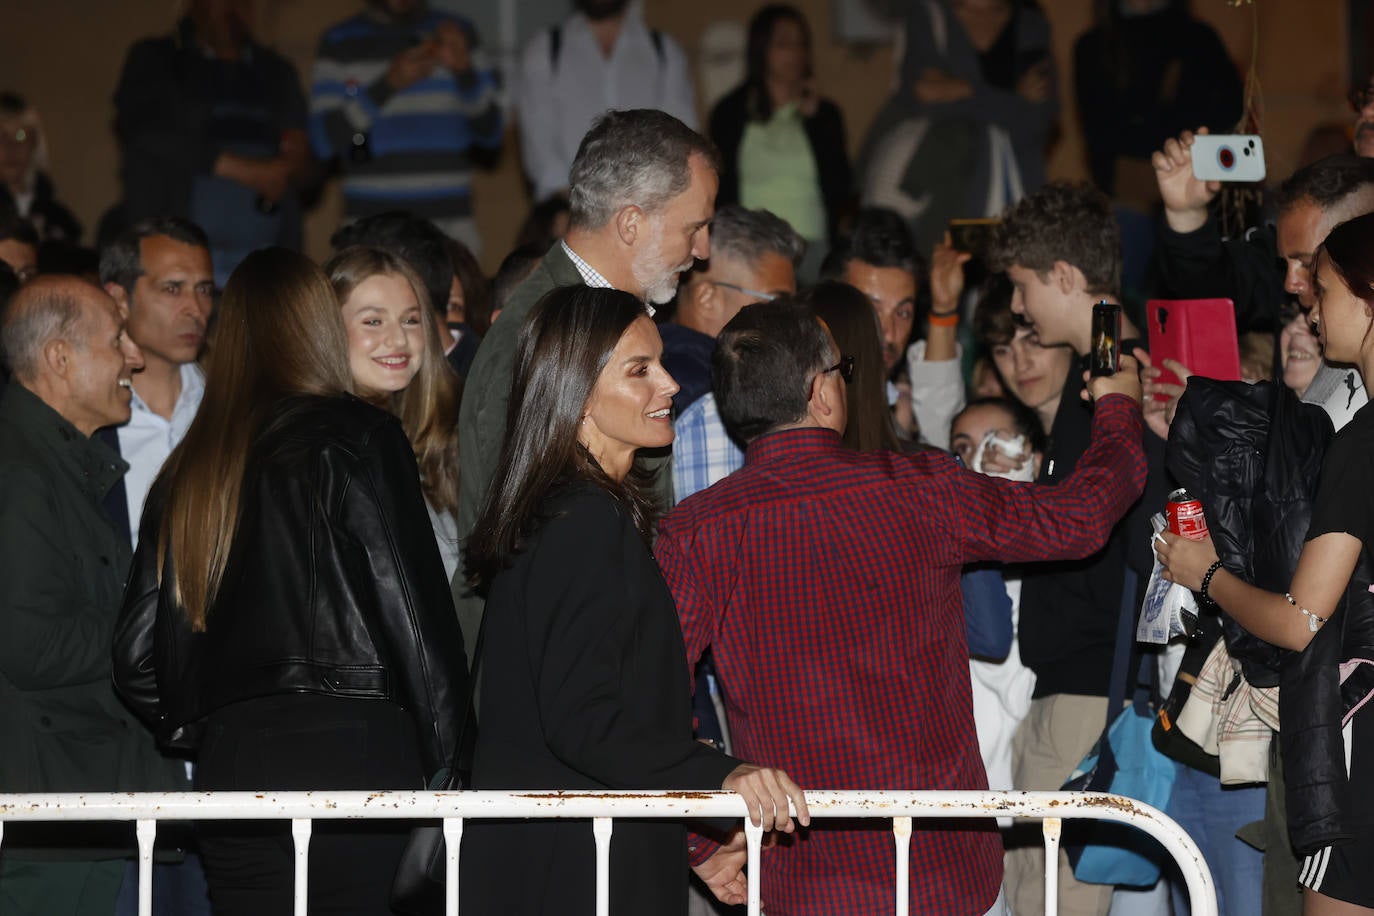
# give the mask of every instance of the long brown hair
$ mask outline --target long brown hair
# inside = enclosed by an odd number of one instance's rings
[[[855,357],[854,377],[846,386],[848,420],[842,441],[846,446],[862,451],[885,449],[896,451],[900,449],[888,404],[880,331],[872,305],[860,291],[846,283],[830,280],[821,282],[799,295],[798,299],[809,307],[825,322],[842,354]]]
[[[411,266],[398,256],[377,248],[357,246],[343,249],[323,265],[340,308],[360,284],[373,276],[392,275],[405,279],[414,292],[422,314],[424,350],[419,369],[409,385],[379,404],[399,418],[416,456],[423,491],[434,508],[452,513],[457,510],[459,465],[458,460],[457,423],[460,382],[446,360],[431,311],[424,305],[429,301],[423,282]]]
[[[158,478],[167,495],[158,538],[159,555],[172,560],[160,570],[160,586],[171,588],[174,600],[183,608],[193,630],[203,631],[233,546],[248,455],[274,405],[284,397],[301,394],[334,396],[353,391],[343,322],[328,282],[318,266],[298,253],[277,247],[250,253],[228,279],[220,304],[216,348],[207,361],[203,401],[181,444],[170,455]]]

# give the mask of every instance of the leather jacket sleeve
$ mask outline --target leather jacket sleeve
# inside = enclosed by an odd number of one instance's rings
[[[430,774],[451,763],[459,739],[470,694],[463,641],[438,548],[421,493],[415,456],[398,423],[378,425],[360,456],[360,468],[343,495],[342,524],[359,543],[367,568],[359,571],[359,580],[372,583],[375,618],[366,621],[396,677],[396,699],[413,715],[427,770]]]
[[[152,537],[141,537],[126,587],[123,605],[115,627],[113,643],[113,678],[116,691],[126,704],[144,721],[160,733],[161,714],[154,659],[154,637],[159,598],[156,531]]]

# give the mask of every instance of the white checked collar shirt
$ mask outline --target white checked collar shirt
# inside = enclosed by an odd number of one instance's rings
[[[590,288],[613,288],[612,284],[594,268],[569,247],[565,241],[560,241],[563,250],[575,267],[586,286]],[[646,302],[645,306],[648,314],[652,319],[656,311],[652,305]]]
[[[719,415],[713,393],[708,392],[688,406],[674,423],[673,463],[674,502],[680,503],[689,496],[718,482],[744,465],[744,453],[727,434]]]
[[[120,454],[131,467],[124,478],[132,545],[137,547],[142,510],[149,489],[171,452],[184,436],[199,408],[204,392],[204,373],[196,363],[181,365],[181,390],[169,421],[151,410],[134,389],[132,394],[130,421],[117,429]]]

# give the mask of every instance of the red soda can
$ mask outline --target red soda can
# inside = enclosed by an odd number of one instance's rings
[[[1175,534],[1188,539],[1201,540],[1207,537],[1209,533],[1200,500],[1195,499],[1182,487],[1169,494],[1166,505],[1166,517],[1168,529]]]

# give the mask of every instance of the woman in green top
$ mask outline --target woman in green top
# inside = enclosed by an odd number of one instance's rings
[[[808,243],[809,255],[801,271],[805,275],[809,264],[817,267],[851,198],[852,186],[842,113],[834,103],[819,96],[813,84],[810,30],[801,12],[788,4],[772,4],[761,9],[750,22],[746,81],[717,104],[710,115],[709,134],[722,153],[723,168],[716,206],[738,203],[751,209],[767,209],[786,220]]]

